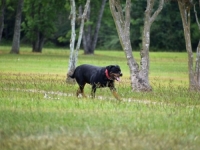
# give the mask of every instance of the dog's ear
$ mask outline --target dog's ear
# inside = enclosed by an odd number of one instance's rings
[[[107,66],[106,69],[107,69],[109,73],[120,73],[120,76],[122,76],[120,67],[117,65],[109,65],[111,66]]]
[[[105,68],[110,72],[111,68],[115,66],[114,65],[110,65]]]
[[[115,67],[120,69],[119,65],[115,65]]]

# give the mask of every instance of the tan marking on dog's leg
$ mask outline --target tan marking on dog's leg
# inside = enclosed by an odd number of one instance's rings
[[[121,99],[115,90],[112,90],[112,93],[114,97],[118,100],[122,100]]]
[[[80,88],[79,88],[76,93],[77,98],[81,92]]]
[[[95,96],[94,92],[91,92],[91,96],[94,100]]]
[[[77,98],[78,97],[80,93],[84,98],[88,97],[84,94],[84,91],[81,91],[80,87],[77,91],[76,96],[77,94]]]
[[[87,97],[84,93],[84,91],[81,93],[84,98],[88,98]]]

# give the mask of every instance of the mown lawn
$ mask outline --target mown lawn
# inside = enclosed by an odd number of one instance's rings
[[[0,150],[14,149],[18,150],[25,149],[31,149],[35,150],[40,149],[83,149],[87,150],[92,149],[117,149],[146,149],[150,150],[161,149],[198,149],[200,145],[200,92],[188,92],[187,57],[187,53],[170,53],[164,52],[150,53],[150,81],[153,88],[153,92],[145,93],[136,93],[131,91],[129,76],[129,71],[124,53],[120,51],[96,51],[95,55],[91,56],[84,56],[80,50],[78,64],[87,63],[102,66],[113,64],[119,64],[122,69],[123,75],[121,82],[115,84],[119,94],[123,99],[123,102],[116,101],[108,89],[98,89],[96,95],[96,99],[86,98],[76,98],[75,93],[78,85],[70,85],[65,83],[65,79],[68,63],[69,51],[62,49],[44,49],[43,54],[32,54],[30,48],[22,47],[20,55],[13,55],[9,54],[9,47],[0,47]],[[89,84],[86,88],[86,93],[89,97],[90,91]],[[134,53],[134,57],[139,61],[139,52]]]

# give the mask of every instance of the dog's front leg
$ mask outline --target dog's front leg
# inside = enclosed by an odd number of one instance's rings
[[[110,91],[111,91],[113,95],[116,99],[121,101],[121,99],[116,90],[116,88],[110,87]]]
[[[116,99],[121,101],[121,99],[119,95],[118,95],[115,87],[114,82],[110,82],[109,84],[108,82],[108,86],[113,95]]]
[[[117,92],[115,91],[117,90],[113,90],[112,93],[116,99],[121,101],[121,99]]]

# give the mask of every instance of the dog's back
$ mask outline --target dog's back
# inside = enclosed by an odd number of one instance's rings
[[[75,69],[75,70],[73,74],[69,77],[74,78],[75,78],[78,83],[81,82],[85,81],[85,82],[90,84],[91,82],[91,77],[92,77],[98,73],[100,73],[103,68],[101,67],[94,66],[86,64],[84,64],[79,66]]]

